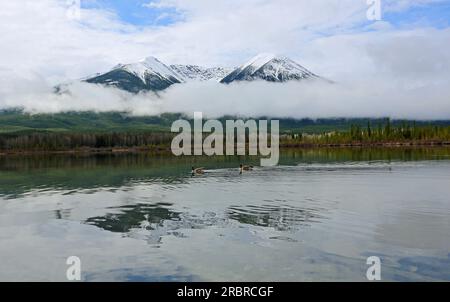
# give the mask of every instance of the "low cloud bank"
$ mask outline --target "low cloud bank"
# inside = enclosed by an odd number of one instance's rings
[[[331,84],[320,81],[289,82],[285,84],[261,82],[244,82],[227,85],[211,82],[199,82],[176,85],[158,94],[151,92],[135,95],[113,88],[106,88],[98,85],[76,82],[66,85],[62,93],[56,94],[53,87],[37,76],[28,80],[9,78],[10,84],[1,86],[9,88],[0,90],[0,108],[22,108],[29,113],[52,113],[68,111],[93,111],[97,112],[114,111],[126,111],[133,115],[155,115],[167,112],[180,112],[191,114],[196,110],[211,118],[227,115],[235,115],[253,117],[263,116],[301,118],[362,117],[384,117],[425,120],[450,119],[450,81],[416,83],[397,81],[386,81],[374,79]]]

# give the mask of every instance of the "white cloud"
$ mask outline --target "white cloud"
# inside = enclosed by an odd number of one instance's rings
[[[450,103],[448,97],[450,90],[448,83],[439,83],[412,87],[400,81],[389,83],[382,79],[373,79],[369,81],[362,79],[357,81],[333,84],[322,82],[291,82],[282,84],[261,82],[245,82],[228,85],[211,82],[192,82],[187,84],[175,85],[157,95],[151,92],[135,95],[113,88],[104,88],[100,86],[83,83],[74,83],[69,86],[70,93],[58,95],[52,93],[51,87],[45,85],[45,81],[26,82],[22,87],[14,87],[23,92],[6,98],[2,106],[13,107],[19,105],[30,113],[72,111],[117,111],[128,112],[133,115],[155,115],[165,112],[182,112],[189,114],[199,110],[212,119],[226,114],[256,117],[261,116],[307,118],[354,117],[386,117],[423,120],[432,119],[447,119],[450,115]],[[36,88],[29,84],[37,84]]]

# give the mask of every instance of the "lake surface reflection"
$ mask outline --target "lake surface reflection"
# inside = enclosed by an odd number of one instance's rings
[[[450,280],[450,148],[430,148],[426,149],[320,149],[284,151],[278,167],[258,167],[241,175],[238,168],[240,163],[257,164],[259,159],[242,157],[192,158],[157,157],[145,154],[78,156],[73,155],[0,157],[0,281],[66,281],[66,258],[75,255],[82,260],[82,280],[90,281],[366,281],[367,256],[380,256],[382,263],[382,279],[386,281],[419,281]],[[191,176],[190,169],[193,165],[206,167],[207,173],[201,176]]]

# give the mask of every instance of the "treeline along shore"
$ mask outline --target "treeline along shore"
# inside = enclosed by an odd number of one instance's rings
[[[172,140],[177,133],[172,133],[168,131],[153,131],[147,132],[143,131],[135,132],[131,131],[121,132],[87,132],[65,131],[56,132],[46,131],[33,131],[0,133],[0,154],[31,153],[74,152],[147,152],[169,153]],[[308,133],[299,131],[295,129],[282,129],[280,135],[280,148],[346,147],[395,146],[437,146],[450,145],[450,126],[444,125],[418,125],[414,122],[408,122],[393,124],[389,119],[383,123],[372,124],[369,120],[365,126],[353,124],[349,126],[347,130],[325,131],[321,133]]]

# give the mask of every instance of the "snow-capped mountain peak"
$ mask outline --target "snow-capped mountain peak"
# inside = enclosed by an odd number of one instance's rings
[[[124,64],[120,64],[116,66],[109,72],[95,76],[86,80],[89,83],[100,84],[108,86],[113,86],[130,92],[137,93],[141,91],[152,90],[154,91],[163,90],[174,84],[185,82],[180,76],[169,67],[154,57],[148,57],[136,63]]]
[[[220,81],[223,83],[230,83],[236,81],[244,81],[263,80],[273,82],[284,82],[292,80],[300,80],[310,78],[317,78],[317,76],[299,64],[286,57],[278,56],[271,54],[260,54],[236,69]]]

